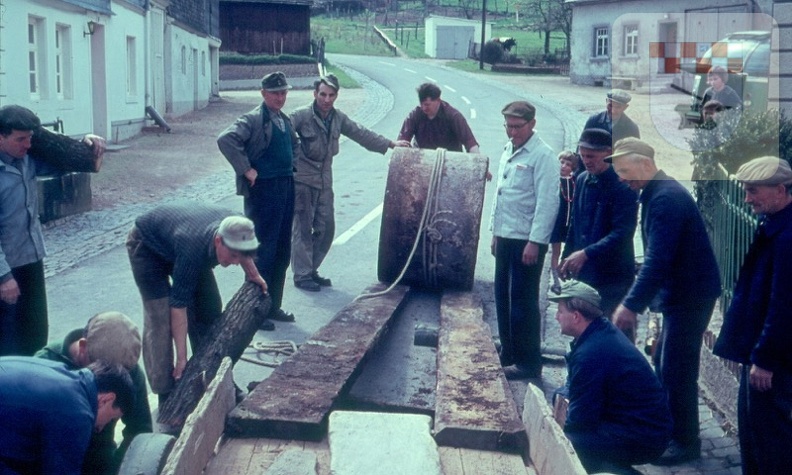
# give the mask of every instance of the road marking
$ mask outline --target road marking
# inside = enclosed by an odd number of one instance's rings
[[[405,71],[415,74],[418,72],[415,71],[410,69],[404,68]]]
[[[392,67],[396,65],[393,63],[386,62],[382,61],[379,61],[380,64],[389,65],[387,66],[392,66]]]
[[[428,76],[425,76],[425,80],[426,78],[428,81],[435,82],[436,84],[437,80],[432,78]]]
[[[473,107],[472,109],[471,107],[470,112],[471,119],[475,119],[477,116],[476,111]]]
[[[450,91],[456,93],[457,91],[453,88],[447,85],[443,86]]]
[[[461,96],[461,99],[468,105],[472,104],[471,103],[471,101],[465,96]]]
[[[365,216],[346,231],[335,239],[332,244],[333,246],[345,244],[348,241],[356,234],[359,232],[372,221],[381,215],[383,210],[383,203],[381,203]]]

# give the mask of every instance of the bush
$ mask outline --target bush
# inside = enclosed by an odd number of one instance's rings
[[[257,65],[297,64],[308,64],[315,63],[316,59],[310,56],[305,56],[289,54],[273,55],[244,55],[236,53],[225,53],[220,55],[218,64]]]

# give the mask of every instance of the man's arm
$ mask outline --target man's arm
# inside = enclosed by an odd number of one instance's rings
[[[596,242],[585,248],[586,255],[590,258],[595,258],[607,254],[611,254],[618,249],[624,246],[631,246],[638,220],[638,197],[634,192],[625,186],[616,186],[608,192],[612,197],[610,219],[608,226],[610,230],[606,235]]]
[[[543,244],[549,243],[559,206],[558,184],[560,179],[560,167],[552,152],[549,149],[538,157],[534,166],[534,183],[536,203],[529,239],[532,243]]]
[[[417,124],[417,120],[416,114],[422,114],[420,108],[414,108],[408,115],[405,119],[401,127],[397,140],[403,140],[411,143],[415,135]]]
[[[395,143],[389,139],[369,129],[350,119],[344,114],[338,114],[339,119],[341,120],[340,129],[341,134],[345,135],[366,149],[373,152],[384,154]]]
[[[217,142],[219,150],[232,166],[236,174],[242,176],[246,174],[251,168],[250,162],[245,149],[245,145],[251,137],[252,131],[250,120],[246,114],[237,119],[218,136]]]
[[[176,349],[176,361],[174,367],[173,376],[175,380],[179,380],[186,366],[187,360],[187,342],[188,326],[187,311],[186,307],[181,307],[177,308],[171,307],[170,312],[170,322],[172,338]]]

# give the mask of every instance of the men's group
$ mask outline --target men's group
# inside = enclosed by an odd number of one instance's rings
[[[274,329],[274,322],[295,322],[295,316],[282,308],[287,269],[291,263],[295,288],[312,293],[333,285],[331,279],[318,273],[335,235],[332,163],[342,135],[379,154],[399,146],[479,153],[479,145],[463,115],[441,98],[441,89],[431,82],[418,86],[419,105],[405,119],[395,141],[358,124],[334,106],[341,85],[332,73],[315,80],[312,102],[287,115],[283,110],[290,87],[284,74],[276,71],[261,79],[262,104],[235,120],[217,139],[218,148],[234,169],[237,194],[243,196],[245,216],[212,204],[181,201],[158,206],[137,218],[125,239],[129,261],[143,304],[143,333],[122,312],[101,312],[56,343],[47,344],[47,316],[43,266],[45,253],[38,213],[35,176],[70,166],[34,154],[40,123],[34,113],[19,106],[0,107],[0,389],[0,473],[113,473],[134,435],[153,430],[145,379],[163,404],[187,367],[187,336],[194,353],[223,311],[213,268],[236,265],[271,298],[272,306],[262,329]],[[689,191],[658,167],[653,146],[641,140],[638,127],[625,113],[632,98],[626,91],[608,92],[605,111],[588,119],[575,151],[553,152],[536,131],[536,107],[527,101],[514,101],[501,108],[507,140],[500,158],[490,224],[500,361],[507,379],[541,379],[542,369],[539,292],[545,255],[551,250],[551,267],[558,280],[552,295],[562,333],[574,338],[567,358],[568,380],[558,393],[570,401],[564,429],[588,472],[634,473],[631,465],[646,463],[673,465],[700,457],[697,379],[702,338],[721,290],[720,274],[703,220]],[[772,156],[749,161],[737,174],[750,205],[763,220],[745,263],[714,352],[743,364],[739,424],[744,473],[777,473],[792,465],[788,448],[792,440],[792,347],[784,342],[792,324],[787,314],[792,293],[792,280],[779,269],[792,253],[792,173],[787,162]],[[662,329],[650,363],[634,346],[638,316],[649,307],[663,313]],[[103,139],[89,134],[83,141],[94,153],[90,171],[98,171],[105,145]],[[639,223],[645,258],[636,272],[633,238]],[[117,449],[113,437],[117,418],[124,420],[124,442]],[[146,378],[137,361],[142,353]]]

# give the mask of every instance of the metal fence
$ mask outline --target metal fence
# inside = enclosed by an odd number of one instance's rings
[[[721,298],[721,308],[724,312],[728,307],[734,292],[734,288],[742,262],[752,241],[754,232],[758,224],[758,219],[752,212],[749,206],[744,203],[744,193],[739,183],[722,166],[718,165],[717,176],[712,186],[715,202],[712,211],[713,232],[711,236],[714,250],[720,270],[723,286]]]

